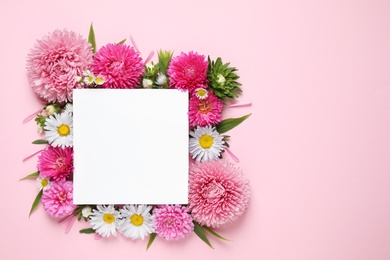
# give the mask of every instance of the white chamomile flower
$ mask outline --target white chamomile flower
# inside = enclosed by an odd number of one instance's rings
[[[63,148],[66,147],[73,147],[73,116],[69,113],[64,112],[60,114],[55,114],[46,119],[44,128],[45,132],[45,138],[54,148],[59,146]]]
[[[97,233],[103,237],[108,237],[111,235],[116,236],[116,229],[117,227],[120,223],[120,213],[116,210],[115,209],[113,205],[103,206],[105,205],[97,205],[97,209],[93,209],[93,211],[90,215],[90,222],[92,226],[92,227]]]
[[[83,206],[82,212],[82,216],[86,218],[90,216],[92,213],[92,208],[89,206],[85,206],[84,208]]]
[[[85,84],[89,85],[95,82],[95,77],[93,73],[91,71],[87,70],[83,72],[84,77],[83,80]]]
[[[167,79],[166,75],[162,74],[163,73],[158,73],[157,79],[156,80],[156,84],[158,85],[162,85],[166,83]]]
[[[198,88],[196,89],[195,90],[195,95],[197,98],[202,100],[207,98],[208,96],[208,91],[204,88]]]
[[[149,79],[145,78],[144,78],[142,82],[143,87],[146,88],[152,88],[153,84],[153,81]]]
[[[44,191],[50,187],[50,180],[47,178],[41,175],[39,175],[36,180],[36,183],[39,190],[42,190],[43,188]]]
[[[217,159],[220,155],[221,151],[224,151],[223,145],[224,143],[223,138],[212,126],[200,127],[198,126],[197,128],[190,132],[191,137],[189,141],[189,151],[194,160],[196,157],[196,161],[205,161]]]
[[[94,82],[96,85],[101,85],[105,83],[105,78],[103,76],[99,75],[95,77]]]
[[[123,233],[123,235],[130,238],[134,240],[141,238],[142,240],[151,233],[155,232],[153,225],[153,218],[150,212],[153,206],[141,205],[125,205],[120,211],[123,218],[122,222],[119,227],[118,230]]]
[[[67,103],[65,106],[64,112],[69,113],[73,113],[73,107],[72,103]]]

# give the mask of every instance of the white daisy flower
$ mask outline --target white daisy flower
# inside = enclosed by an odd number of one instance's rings
[[[196,161],[205,161],[217,159],[220,155],[221,151],[224,151],[223,145],[224,143],[223,138],[212,126],[200,127],[198,126],[197,128],[190,132],[191,137],[189,143],[189,150],[194,160],[196,157]]]
[[[50,180],[47,178],[41,175],[39,175],[36,180],[36,184],[39,190],[40,190],[44,189],[42,190],[44,191],[50,187]]]
[[[115,209],[113,205],[103,206],[105,205],[97,205],[97,210],[93,208],[93,212],[90,215],[90,222],[92,226],[92,227],[97,233],[103,237],[108,237],[111,235],[116,236],[116,229],[119,224],[120,224],[120,213],[116,210]]]
[[[95,77],[94,75],[91,71],[87,70],[83,72],[84,78],[83,80],[85,84],[89,85],[95,82]]]
[[[143,240],[148,234],[155,232],[153,225],[153,216],[149,213],[153,206],[141,205],[125,205],[120,211],[123,218],[122,222],[119,227],[118,230],[123,233],[124,236],[129,237],[134,240],[140,238]]]
[[[45,139],[54,147],[60,146],[61,148],[68,147],[73,147],[73,118],[71,114],[66,112],[59,114],[55,114],[46,119],[44,128],[45,132]]]
[[[64,112],[69,113],[73,113],[73,107],[72,103],[67,103],[65,106]]]
[[[197,98],[202,100],[207,98],[208,96],[208,91],[206,89],[202,88],[199,88],[195,89],[195,95]]]
[[[99,75],[95,77],[94,82],[96,85],[101,85],[105,83],[105,78],[103,76]]]
[[[84,208],[83,206],[82,212],[82,216],[86,218],[90,216],[92,213],[92,208],[89,206],[85,206]]]

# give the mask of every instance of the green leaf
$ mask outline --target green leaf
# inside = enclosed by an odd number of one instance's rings
[[[193,221],[194,225],[194,231],[196,235],[210,247],[213,249],[214,249],[208,239],[205,233],[202,228],[197,222]]]
[[[93,27],[93,24],[91,23],[89,32],[88,41],[92,46],[92,52],[95,53],[96,51],[96,44],[95,35]]]
[[[206,226],[202,226],[203,229],[214,236],[222,240],[229,241],[231,240],[225,238],[218,234],[217,233]]]
[[[44,139],[38,139],[34,141],[33,140],[32,144],[48,144],[48,141]]]
[[[117,45],[122,44],[126,42],[126,39],[125,39],[121,40],[121,41],[117,43]]]
[[[19,181],[27,179],[33,179],[38,177],[39,173],[38,171],[36,172],[35,172],[24,177],[19,180]]]
[[[250,116],[252,114],[248,114],[244,116],[239,118],[229,118],[222,121],[216,125],[216,130],[221,134],[227,132],[240,124]]]
[[[155,233],[151,233],[149,238],[146,250],[148,250],[151,245],[155,239],[157,234]]]
[[[43,188],[37,195],[33,203],[30,211],[29,216],[30,217],[33,212],[37,207],[39,204],[39,203],[41,200],[43,192]]]
[[[94,232],[96,231],[92,228],[85,228],[87,229],[83,229],[79,231],[79,233],[88,234],[96,233]]]

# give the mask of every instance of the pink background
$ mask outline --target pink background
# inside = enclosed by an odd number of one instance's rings
[[[1,170],[0,259],[110,259],[114,257],[126,259],[271,259],[390,259],[390,101],[390,1],[283,1],[279,0],[239,1],[197,1],[185,4],[181,1],[146,1],[142,3],[130,1],[68,1],[14,1],[0,0],[0,25],[1,41],[0,56]],[[77,222],[68,236],[64,234],[65,226],[48,217],[41,206],[29,220],[28,211],[37,191],[33,181],[18,182],[19,178],[35,171],[36,157],[24,163],[22,159],[38,150],[31,142],[39,137],[33,122],[23,125],[21,120],[41,107],[27,83],[25,65],[26,55],[37,39],[56,29],[68,28],[87,36],[90,21],[94,22],[98,46],[128,38],[130,34],[135,38],[144,57],[152,50],[161,48],[187,52],[193,50],[215,58],[219,56],[239,68],[244,91],[241,101],[253,101],[253,106],[226,109],[225,118],[251,113],[252,117],[240,127],[230,132],[232,151],[241,159],[240,166],[251,180],[252,196],[250,207],[246,214],[235,223],[220,229],[220,233],[234,241],[226,242],[210,239],[216,249],[210,249],[193,234],[187,239],[171,243],[158,238],[149,251],[145,252],[146,241],[132,241],[120,237],[97,241],[91,236],[78,234],[78,230],[88,226]]]

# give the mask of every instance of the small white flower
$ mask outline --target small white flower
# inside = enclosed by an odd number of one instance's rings
[[[167,79],[166,75],[162,74],[163,73],[158,73],[157,79],[156,80],[156,84],[158,85],[162,85],[166,83]]]
[[[105,205],[97,205],[97,209],[98,210],[94,209],[90,216],[90,222],[92,226],[92,227],[97,233],[103,237],[108,237],[111,235],[116,236],[116,229],[119,224],[120,224],[120,213],[116,210],[115,209],[113,205],[103,206]]]
[[[95,77],[94,75],[91,71],[87,70],[83,72],[84,78],[83,80],[85,84],[89,85],[95,82]]]
[[[53,105],[48,105],[47,107],[46,105],[45,111],[48,116],[51,116],[58,112],[55,106]]]
[[[123,218],[122,222],[118,228],[119,231],[123,233],[124,236],[129,237],[134,240],[140,238],[143,240],[148,234],[155,232],[153,225],[153,218],[150,212],[153,206],[139,205],[125,205],[120,211]]]
[[[37,131],[39,134],[43,133],[44,130],[42,126],[40,125],[38,125],[37,130]]]
[[[82,212],[82,216],[86,218],[90,216],[92,213],[92,208],[89,206],[85,206],[84,208],[83,206]]]
[[[208,96],[208,91],[204,88],[197,88],[195,91],[195,93],[196,97],[202,100],[207,98]]]
[[[39,189],[40,190],[44,189],[42,190],[44,191],[50,187],[50,183],[49,179],[48,179],[45,177],[41,175],[39,175],[36,180],[36,184]]]
[[[217,159],[220,155],[221,151],[224,151],[223,145],[224,143],[223,138],[212,126],[200,127],[198,126],[197,128],[190,132],[191,137],[189,143],[189,150],[194,160],[196,157],[196,161],[205,161]]]
[[[144,78],[142,82],[144,88],[152,88],[153,84],[153,81],[149,79],[145,78]]]
[[[103,76],[99,75],[95,77],[94,82],[96,85],[101,85],[105,83],[105,78]]]
[[[68,147],[73,147],[73,118],[71,114],[65,112],[60,114],[55,114],[46,119],[44,128],[45,132],[45,139],[54,147],[60,146],[61,148]]]
[[[64,112],[69,113],[73,113],[73,107],[72,103],[68,103],[65,105],[65,109]]]

